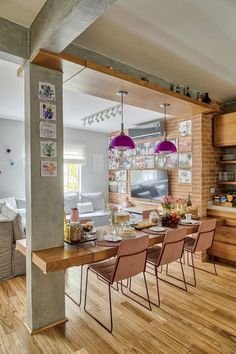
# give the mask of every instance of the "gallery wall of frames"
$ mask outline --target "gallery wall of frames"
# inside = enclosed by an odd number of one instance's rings
[[[156,138],[140,139],[136,140],[136,149],[123,152],[112,150],[108,152],[109,175],[109,201],[112,203],[124,203],[127,197],[137,205],[141,201],[132,199],[130,195],[130,171],[136,169],[140,170],[155,169],[168,170],[169,184],[169,193],[177,198],[185,198],[189,193],[193,195],[193,176],[192,172],[194,161],[194,157],[196,158],[197,145],[195,141],[197,134],[198,127],[193,120],[194,117],[190,118],[174,118],[167,121],[167,138],[177,145],[177,153],[165,155],[160,155],[154,154],[154,149],[157,143],[160,139]],[[115,133],[109,138],[108,145],[110,140]]]

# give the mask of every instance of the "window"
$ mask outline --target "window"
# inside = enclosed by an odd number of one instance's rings
[[[67,162],[65,163],[64,164],[64,192],[74,191],[79,192],[80,190],[80,179],[81,175],[80,170],[81,172],[80,165],[77,163],[71,163]]]

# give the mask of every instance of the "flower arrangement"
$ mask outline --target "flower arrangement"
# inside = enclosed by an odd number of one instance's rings
[[[164,196],[161,201],[162,208],[165,210],[170,210],[174,207],[175,201],[175,199],[173,197],[169,196]]]
[[[162,216],[162,226],[169,227],[177,227],[177,226],[179,223],[181,218],[180,217],[177,213],[173,212],[169,212],[171,213],[167,213]]]

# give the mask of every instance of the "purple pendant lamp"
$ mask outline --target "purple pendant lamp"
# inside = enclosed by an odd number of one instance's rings
[[[117,94],[118,95],[121,97],[121,130],[120,134],[114,137],[111,142],[109,146],[109,149],[114,149],[118,150],[123,151],[130,149],[134,149],[135,148],[135,144],[133,140],[127,135],[124,132],[123,113],[123,97],[129,93],[126,91],[118,91]]]
[[[155,153],[160,154],[168,154],[177,152],[177,150],[175,144],[170,141],[166,139],[166,132],[165,130],[164,139],[164,140],[160,142],[156,145],[155,152]],[[166,108],[170,106],[170,105],[171,104],[165,103],[160,106],[163,108],[164,108],[164,127],[166,127]]]

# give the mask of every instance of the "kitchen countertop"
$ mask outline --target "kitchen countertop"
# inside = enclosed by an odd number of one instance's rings
[[[210,205],[206,208],[209,210],[215,210],[227,212],[235,212],[236,214],[236,207],[230,207],[218,206],[214,205]]]

